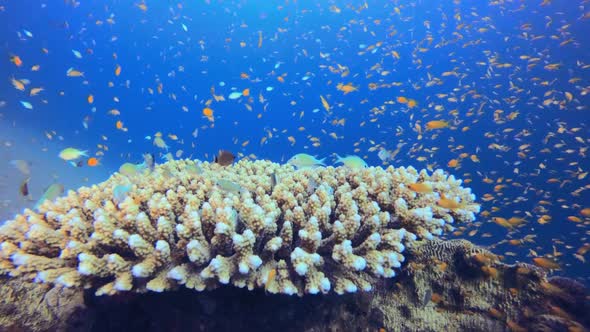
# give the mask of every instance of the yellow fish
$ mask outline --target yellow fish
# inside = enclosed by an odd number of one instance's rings
[[[366,162],[361,158],[357,156],[347,156],[343,158],[338,155],[336,155],[337,159],[336,163],[341,163],[345,166],[349,168],[354,169],[367,168],[368,166]]]
[[[59,157],[64,160],[68,161],[77,159],[83,156],[87,156],[87,152],[86,150],[82,151],[75,148],[65,148],[67,149],[63,149],[59,154]]]
[[[307,154],[301,153],[297,154],[288,160],[287,163],[292,165],[299,169],[300,168],[312,167],[319,166],[325,166],[324,161],[324,159],[326,158],[318,160],[313,156]]]
[[[327,112],[331,111],[330,110],[330,106],[325,98],[321,95],[320,96],[322,105]]]

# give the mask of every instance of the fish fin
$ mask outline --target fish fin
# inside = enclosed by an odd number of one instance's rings
[[[323,158],[319,160],[318,160],[320,165],[324,165],[325,166],[326,165],[324,161],[325,161],[326,158],[325,157]]]

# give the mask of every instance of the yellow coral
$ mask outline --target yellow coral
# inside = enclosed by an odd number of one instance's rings
[[[181,286],[202,290],[230,283],[239,287],[262,288],[272,293],[299,294],[335,291],[340,294],[360,290],[369,291],[378,277],[391,278],[404,260],[402,253],[417,237],[430,239],[448,229],[453,221],[472,221],[479,207],[469,189],[461,187],[461,182],[439,171],[430,174],[410,168],[322,168],[295,170],[289,165],[281,165],[267,161],[242,161],[230,167],[221,168],[206,162],[179,159],[157,166],[151,173],[127,178],[118,172],[105,182],[70,193],[54,202],[44,202],[38,212],[26,210],[0,227],[0,273],[26,276],[38,282],[60,284],[70,287],[93,287],[98,295],[130,291],[164,291]],[[462,203],[460,209],[446,209],[436,204],[442,195]],[[124,199],[116,200],[112,193],[120,183],[130,183],[130,190]],[[433,192],[417,193],[409,185],[426,181],[432,186]],[[276,184],[270,179],[280,179]]]

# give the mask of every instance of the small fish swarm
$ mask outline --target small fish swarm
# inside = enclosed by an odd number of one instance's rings
[[[251,289],[262,288],[268,292],[299,295],[334,292],[339,294],[371,290],[379,278],[391,278],[404,260],[403,251],[417,239],[430,239],[452,229],[452,223],[473,221],[479,209],[469,188],[461,188],[461,181],[438,170],[429,175],[425,169],[419,172],[413,168],[375,167],[357,169],[325,167],[295,171],[292,166],[263,161],[241,161],[229,167],[191,160],[179,160],[166,163],[131,177],[116,173],[103,183],[68,192],[66,196],[42,204],[37,212],[28,209],[0,227],[0,274],[29,278],[37,282],[96,289],[97,295],[125,292],[166,291],[183,286],[201,291],[225,284]],[[117,205],[113,198],[113,189],[121,184],[132,185],[128,195]],[[437,204],[442,194],[460,203],[458,208],[448,209]],[[409,183],[429,183],[433,192],[417,193],[408,188]],[[232,183],[231,190],[219,184]]]

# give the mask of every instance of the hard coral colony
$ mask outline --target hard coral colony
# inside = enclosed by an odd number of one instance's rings
[[[39,214],[28,209],[0,227],[0,273],[33,279],[37,282],[96,289],[98,295],[124,292],[165,291],[183,286],[201,291],[225,284],[251,289],[262,288],[269,292],[299,295],[334,292],[339,294],[371,290],[379,278],[391,278],[404,261],[403,250],[418,238],[431,239],[452,227],[453,222],[472,222],[479,209],[470,190],[461,186],[461,181],[438,170],[431,174],[411,168],[377,167],[354,169],[344,167],[308,168],[297,171],[290,165],[281,165],[267,161],[240,161],[232,166],[222,167],[214,163],[201,162],[198,173],[192,171],[198,162],[191,160],[177,160],[158,165],[153,171],[127,177],[117,173],[105,182],[71,192],[54,202],[45,202],[39,208]],[[461,201],[460,208],[450,209],[436,205],[441,195]],[[123,182],[129,182],[130,189],[118,205],[114,200],[114,190]],[[220,178],[235,183],[245,189],[237,192],[224,190],[215,184]],[[432,192],[416,193],[409,185],[424,182],[433,188]],[[306,189],[311,181],[318,184],[311,193]],[[278,183],[272,184],[271,178],[279,179]]]

